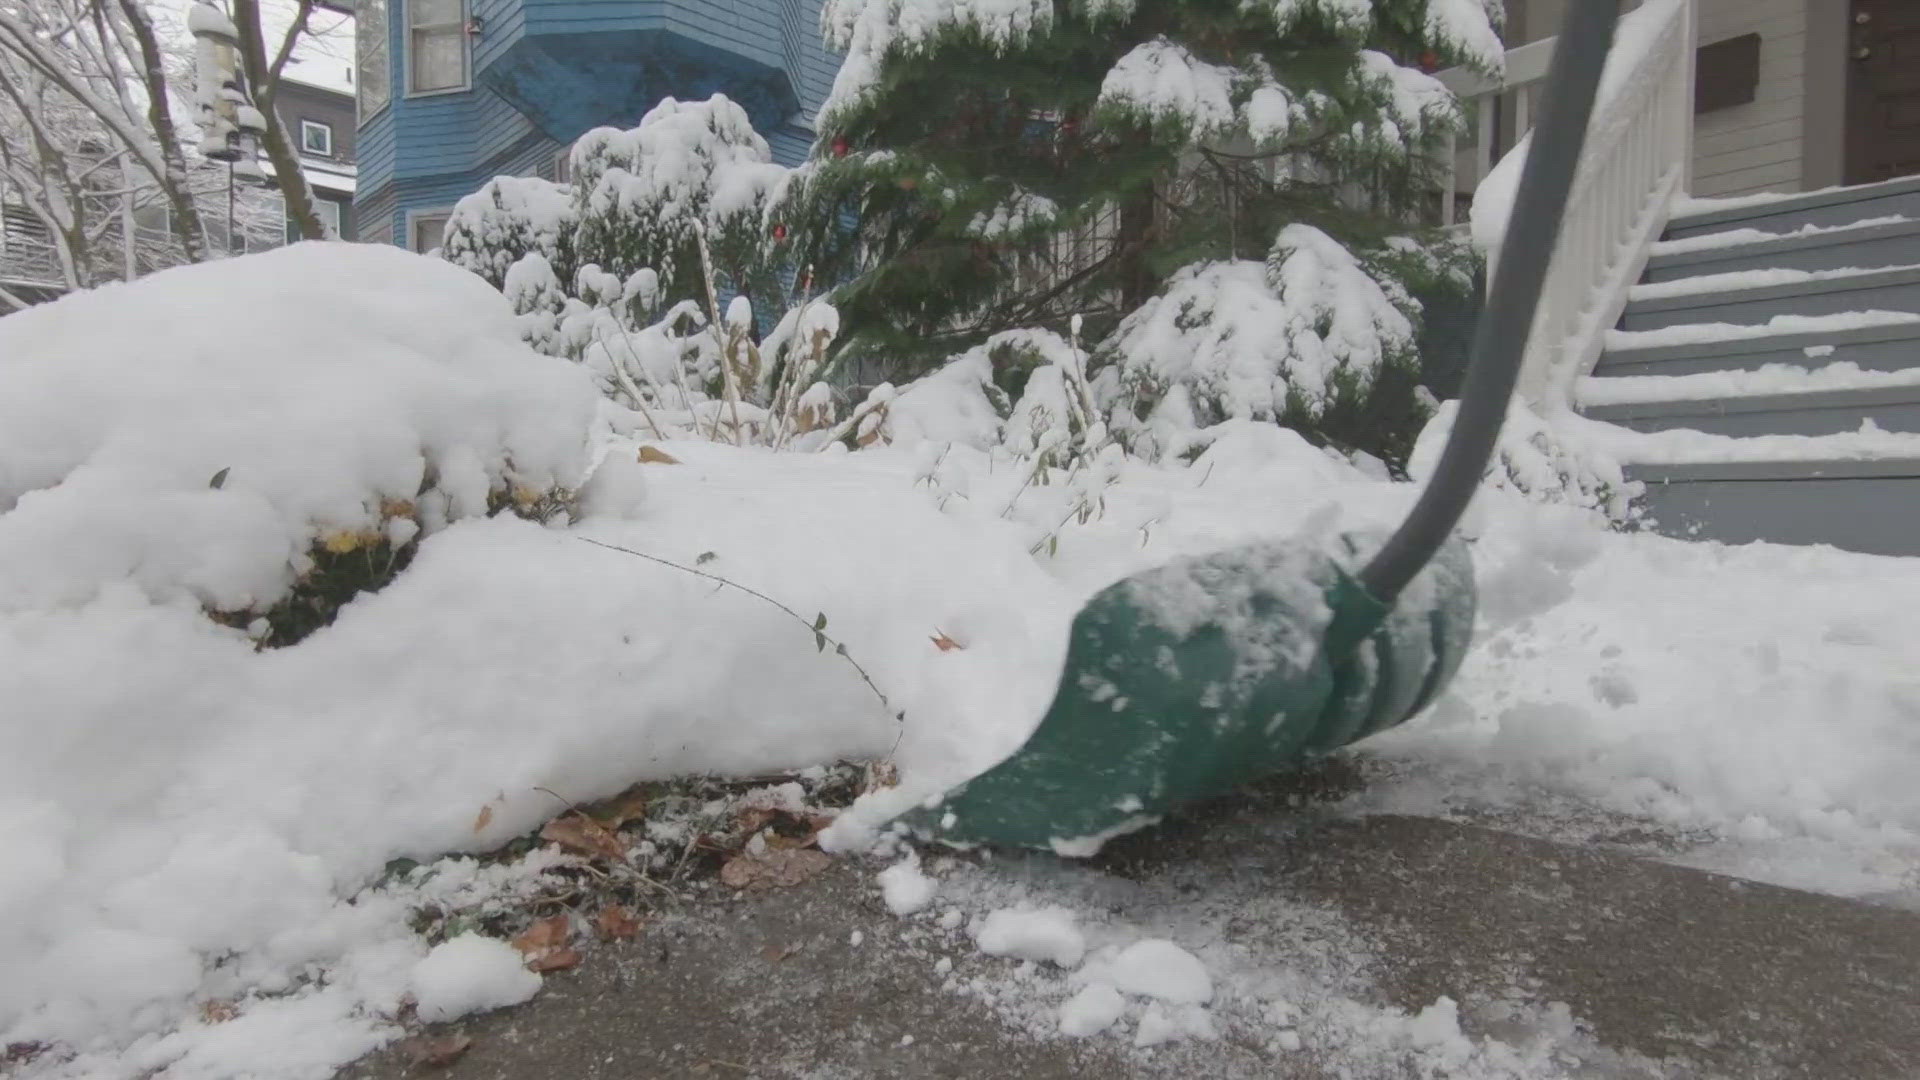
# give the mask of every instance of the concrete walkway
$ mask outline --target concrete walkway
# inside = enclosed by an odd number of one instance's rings
[[[1092,867],[1032,855],[965,864],[952,877],[972,898],[1053,897],[1073,908],[1148,926],[1183,925],[1213,936],[1216,954],[1248,955],[1277,969],[1314,971],[1320,983],[1346,985],[1372,1005],[1417,1012],[1444,994],[1460,1002],[1563,1002],[1586,1026],[1539,1075],[1907,1080],[1920,1075],[1920,915],[1728,878],[1605,850],[1539,840],[1449,821],[1397,816],[1326,818],[1256,801],[1119,844]],[[526,1005],[464,1022],[474,1047],[446,1071],[412,1067],[393,1049],[371,1057],[343,1075],[362,1080],[424,1075],[522,1080],[658,1077],[1355,1077],[1412,1075],[1382,1058],[1358,1059],[1331,1045],[1282,1054],[1221,1004],[1221,1039],[1136,1052],[1123,1037],[1063,1038],[1000,1004],[955,991],[931,960],[942,947],[936,930],[892,918],[877,901],[870,867],[842,864],[803,887],[696,905],[650,926],[635,942],[595,947],[577,971],[550,976],[546,991]],[[954,974],[1003,961],[954,950]],[[1469,1035],[1502,1036],[1463,1008]]]

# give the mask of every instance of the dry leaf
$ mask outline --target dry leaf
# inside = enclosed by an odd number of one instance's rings
[[[491,804],[484,806],[477,816],[473,826],[473,832],[477,834],[485,830],[492,820],[493,816],[493,810]]]
[[[472,1040],[468,1035],[456,1033],[451,1035],[436,1037],[421,1035],[410,1038],[400,1044],[400,1049],[416,1067],[430,1067],[443,1068],[451,1065],[463,1055],[472,1045]]]
[[[636,936],[643,922],[629,908],[619,905],[612,905],[602,909],[597,916],[596,924],[600,932],[608,938],[623,940],[630,939]]]
[[[723,884],[736,889],[798,886],[823,870],[832,862],[831,858],[818,850],[771,848],[759,854],[743,854],[723,865],[720,875]]]
[[[209,1000],[202,1003],[200,1010],[201,1019],[206,1023],[211,1025],[228,1021],[238,1016],[239,1010],[232,1002],[221,1000]]]
[[[645,820],[648,807],[648,799],[645,790],[637,787],[617,797],[595,811],[595,820],[609,831],[616,831],[635,821]]]
[[[526,930],[512,939],[511,944],[531,962],[547,954],[564,948],[572,937],[571,921],[564,912],[535,922]]]
[[[570,948],[562,948],[535,958],[528,963],[527,967],[534,972],[543,973],[572,968],[580,962],[582,956],[577,950]]]
[[[679,460],[671,455],[650,445],[644,445],[639,448],[637,458],[640,463],[679,464]]]
[[[945,652],[963,648],[965,647],[943,632],[939,632],[930,639],[940,651]]]
[[[626,846],[620,839],[597,822],[583,814],[571,813],[547,822],[541,832],[541,838],[578,853],[621,861],[626,859]]]

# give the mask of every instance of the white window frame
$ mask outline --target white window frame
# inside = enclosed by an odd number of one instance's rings
[[[299,122],[300,126],[300,153],[331,158],[334,154],[334,136],[332,124],[302,118]],[[324,148],[316,149],[309,144],[310,135],[317,132],[323,135]]]
[[[343,227],[344,215],[342,202],[326,198],[312,192],[312,202],[316,213],[337,239],[347,239]],[[285,222],[285,232],[290,236],[289,243],[296,242],[291,238],[292,222],[289,214]]]
[[[414,0],[401,0],[403,8],[403,74],[406,98],[417,98],[467,92],[471,89],[473,56],[468,28],[468,0],[457,0],[459,9],[457,21],[419,26],[413,24]],[[452,32],[457,35],[462,51],[462,82],[458,85],[424,90],[416,88],[413,78],[416,34],[423,31]]]
[[[426,254],[440,247],[442,240],[436,239],[432,247],[421,249],[415,246],[421,220],[437,217],[450,220],[454,208],[450,205],[445,207],[411,209],[406,212],[406,225],[405,246],[407,250],[422,254]],[[445,226],[443,222],[442,229],[443,236]]]
[[[553,172],[554,182],[563,186],[571,186],[571,144],[556,150],[553,161]]]
[[[393,94],[392,52],[390,38],[390,0],[355,0],[355,91],[356,123],[363,125],[390,105]],[[380,56],[381,62],[372,69],[376,77],[372,79],[359,78],[370,69],[366,61],[371,56]],[[378,103],[368,108],[368,94],[379,94]],[[381,88],[381,76],[386,84]]]

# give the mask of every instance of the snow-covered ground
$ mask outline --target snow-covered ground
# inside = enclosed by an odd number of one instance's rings
[[[579,370],[523,348],[504,300],[462,270],[384,248],[305,245],[100,290],[0,321],[0,972],[0,1043],[62,1042],[80,1056],[39,1066],[46,1076],[321,1076],[388,1038],[403,994],[446,1015],[522,998],[535,984],[482,943],[426,948],[405,917],[432,890],[509,890],[528,869],[455,862],[432,880],[370,887],[391,859],[491,849],[551,817],[554,792],[581,802],[647,779],[699,772],[738,774],[892,755],[904,784],[938,787],[975,773],[1017,747],[1048,701],[1076,605],[1114,579],[1178,555],[1306,529],[1392,524],[1414,495],[1267,425],[1233,425],[1192,465],[1123,464],[1098,516],[1079,524],[1059,486],[1029,485],[1006,450],[954,444],[799,454],[685,441],[655,446],[675,461],[641,464],[636,443],[594,419],[594,391]],[[1448,779],[1370,793],[1379,803],[1442,809],[1456,799],[1566,798],[1726,839],[1710,856],[1734,870],[1849,895],[1920,895],[1920,562],[1811,548],[1696,544],[1602,531],[1585,513],[1488,491],[1469,519],[1483,602],[1479,643],[1451,692],[1427,716],[1369,745]],[[1126,1014],[1135,1041],[1201,1037],[1218,965],[1187,965],[1152,929],[1072,942],[1072,913],[980,918],[979,948],[1060,963],[1071,1005],[1048,1022],[1091,1033]],[[289,584],[309,543],[396,525],[382,501],[419,498],[426,535],[410,568],[299,645],[263,652],[201,611],[258,603]],[[481,516],[488,489],[581,485],[578,523]],[[903,918],[944,918],[917,866],[879,885]],[[1466,1054],[1444,1002],[1391,1034]],[[755,589],[799,614],[691,574],[585,542],[624,546]],[[1142,998],[1133,967],[1148,962],[1186,972]],[[887,700],[812,632],[818,614]],[[238,1000],[239,1016],[212,1024],[201,1008]]]

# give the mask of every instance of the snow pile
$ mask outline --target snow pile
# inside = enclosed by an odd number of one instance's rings
[[[1866,277],[1895,271],[1920,269],[1919,265],[1861,268],[1853,267],[1825,270],[1808,270],[1774,267],[1700,275],[1662,282],[1634,285],[1628,291],[1629,301],[1645,301],[1724,292],[1732,292]],[[1745,298],[1734,297],[1728,302],[1744,302]]]
[[[469,932],[439,944],[414,967],[410,981],[420,1017],[429,1022],[443,1022],[473,1013],[520,1003],[538,994],[544,979],[525,967],[525,958],[510,943]]]
[[[564,363],[535,356],[513,340],[511,311],[486,284],[451,267],[385,246],[313,243],[242,259],[182,268],[31,309],[0,322],[0,543],[0,609],[31,611],[79,605],[130,584],[160,603],[182,598],[223,613],[271,607],[311,567],[310,546],[353,550],[372,534],[400,543],[488,511],[491,497],[574,489],[582,479],[595,394],[580,373]]]
[[[1625,430],[1582,420],[1570,413],[1554,414],[1550,421],[1516,398],[1510,405],[1500,433],[1496,451],[1482,484],[1485,489],[1517,492],[1538,503],[1572,506],[1597,513],[1603,521],[1624,522],[1634,518],[1633,501],[1644,486],[1627,480],[1615,444],[1609,444],[1594,434],[1602,427],[1635,435]],[[1444,402],[1418,438],[1408,464],[1410,476],[1425,482],[1437,465],[1458,413],[1459,401]]]
[[[898,916],[913,914],[924,909],[931,904],[936,892],[936,883],[920,869],[918,857],[909,857],[883,871],[876,878],[882,888],[884,901],[891,912]]]
[[[987,915],[973,931],[981,952],[991,956],[1010,957],[1048,963],[1064,968],[1077,968],[1085,954],[1085,938],[1077,926],[1074,913],[1063,907],[1050,907],[1032,910],[997,910]]]

